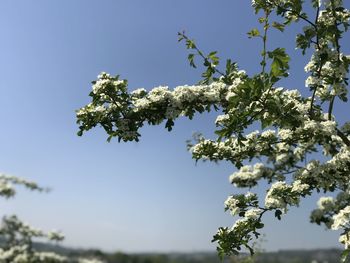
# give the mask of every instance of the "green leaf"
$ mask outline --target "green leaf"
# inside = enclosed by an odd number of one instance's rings
[[[253,29],[249,32],[247,33],[249,38],[256,37],[260,36],[260,33],[258,29],[255,28]]]
[[[256,224],[256,228],[258,229],[262,229],[264,226],[264,224],[260,222]]]
[[[194,62],[194,58],[195,54],[192,54],[192,53],[188,55],[188,59],[191,67],[196,68],[196,66]]]
[[[287,77],[288,75],[287,71],[289,68],[289,62],[290,58],[289,57],[286,53],[284,48],[277,48],[271,52],[268,52],[268,56],[272,59],[270,75],[273,77],[278,78],[282,76]]]
[[[273,22],[272,24],[272,28],[273,27],[282,32],[284,31],[285,25],[283,24],[281,24],[277,22]]]
[[[208,57],[211,57],[216,55],[217,53],[217,51],[213,51],[209,53]]]
[[[281,220],[282,211],[280,210],[276,210],[275,213],[275,217],[279,219],[277,220]]]
[[[187,49],[195,49],[196,47],[196,46],[193,40],[187,39],[186,40],[186,45]]]
[[[312,6],[315,8],[319,7],[319,1],[321,0],[312,0]]]
[[[216,56],[217,52],[218,51],[212,51],[214,52],[210,52],[208,56],[208,57],[212,62],[214,65],[218,65],[219,61],[219,57]]]
[[[265,17],[260,17],[258,20],[258,22],[262,24],[263,23],[267,20],[266,19]]]
[[[346,262],[347,259],[350,252],[350,249],[347,249],[343,251],[341,255],[341,262]]]
[[[180,42],[185,39],[185,34],[184,36],[185,32],[184,31],[182,32],[178,32],[178,42]]]
[[[166,123],[165,128],[169,129],[167,130],[170,131],[171,131],[173,126],[174,126],[174,121],[172,119],[168,119]]]

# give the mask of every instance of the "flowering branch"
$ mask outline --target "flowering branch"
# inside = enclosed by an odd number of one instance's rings
[[[214,51],[207,56],[183,33],[179,33],[180,39],[186,41],[187,48],[196,52],[188,57],[191,66],[196,67],[193,60],[195,55],[200,55],[207,70],[203,75],[204,79],[199,85],[177,87],[171,91],[168,87],[157,87],[149,91],[140,88],[129,93],[126,81],[102,72],[93,83],[91,94],[92,102],[77,111],[78,136],[97,126],[102,126],[108,135],[108,141],[117,136],[119,141],[139,141],[139,130],[144,124],[157,125],[165,121],[165,127],[170,131],[174,124],[174,120],[180,116],[186,116],[191,120],[196,112],[202,113],[212,108],[221,110],[222,114],[217,116],[215,123],[217,139],[211,141],[199,135],[188,147],[194,160],[229,161],[237,168],[230,176],[230,182],[236,187],[251,188],[259,184],[260,180],[266,180],[270,186],[263,200],[259,200],[256,194],[232,195],[225,202],[225,209],[235,216],[240,217],[231,228],[226,227],[220,228],[212,240],[217,242],[219,255],[234,254],[245,248],[254,253],[251,242],[260,236],[259,229],[263,228],[262,217],[268,211],[274,211],[276,219],[281,219],[291,206],[298,206],[301,199],[311,195],[314,191],[333,192],[337,191],[342,197],[331,206],[325,205],[324,200],[320,201],[319,210],[311,215],[312,221],[318,224],[326,223],[331,229],[344,229],[339,241],[345,245],[345,251],[350,252],[350,198],[342,198],[350,192],[350,121],[340,128],[333,113],[336,96],[346,103],[347,99],[347,82],[349,70],[350,56],[342,53],[339,41],[349,26],[350,11],[344,8],[341,0],[322,1],[318,0],[311,0],[316,14],[313,23],[303,11],[302,1],[274,0],[252,0],[255,13],[264,12],[264,17],[258,19],[265,29],[262,36],[257,28],[248,33],[249,38],[256,37],[263,39],[262,70],[259,74],[249,76],[229,59],[226,64],[226,72],[219,71],[216,67],[220,62]],[[299,91],[276,87],[276,83],[282,78],[289,77],[289,57],[283,48],[267,51],[267,33],[270,26],[269,15],[275,10],[276,14],[284,19],[284,23],[272,22],[271,26],[283,32],[284,27],[295,21],[302,20],[308,24],[296,38],[296,45],[305,55],[307,48],[314,51],[309,62],[305,67],[305,71],[310,73],[305,82],[312,93],[311,97],[303,97]],[[261,131],[251,131],[252,125],[261,125]],[[326,111],[321,107],[329,100],[329,106]],[[319,159],[316,153],[323,154],[324,158]],[[318,159],[308,160],[308,156],[314,156]],[[217,79],[214,74],[221,75]]]

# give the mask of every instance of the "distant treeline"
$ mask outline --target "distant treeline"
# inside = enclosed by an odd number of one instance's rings
[[[215,252],[191,253],[170,253],[164,254],[156,253],[128,254],[120,252],[112,253],[106,253],[100,250],[85,250],[65,248],[64,247],[45,244],[36,244],[37,249],[47,251],[52,251],[69,256],[76,257],[86,257],[97,258],[107,263],[339,263],[339,259],[342,251],[338,249],[297,250],[287,250],[275,252],[267,252],[261,253],[252,258],[247,257],[247,255],[241,255],[238,257],[225,258],[222,262],[220,260]]]
[[[95,256],[104,260],[109,263],[339,263],[339,259],[342,251],[335,249],[329,249],[331,250],[293,251],[285,251],[262,253],[252,258],[242,255],[238,257],[234,257],[226,258],[221,262],[216,253],[210,253],[168,254],[126,254],[122,253],[106,254],[95,251]]]

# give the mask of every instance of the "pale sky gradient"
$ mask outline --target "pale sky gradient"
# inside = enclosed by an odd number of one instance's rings
[[[184,30],[207,52],[217,50],[222,58],[230,57],[251,75],[259,70],[260,42],[247,39],[246,32],[256,25],[254,13],[248,0],[222,0],[218,1],[200,0],[59,0],[2,0],[0,4],[0,43],[1,135],[0,168],[2,172],[27,178],[54,189],[48,195],[21,191],[15,200],[1,201],[1,215],[15,213],[30,224],[48,230],[55,228],[63,231],[66,236],[63,246],[90,247],[131,252],[170,251],[203,251],[216,249],[211,239],[219,226],[231,226],[234,220],[228,213],[224,213],[223,203],[229,194],[239,192],[228,183],[228,177],[235,169],[228,164],[195,163],[186,149],[185,141],[197,130],[212,135],[215,114],[204,114],[191,121],[180,119],[170,134],[162,126],[142,128],[141,143],[107,143],[105,133],[100,129],[96,129],[81,137],[76,136],[75,110],[89,102],[90,83],[102,70],[128,79],[131,89],[142,87],[148,89],[161,85],[194,84],[200,79],[200,71],[189,68],[184,43],[177,43],[177,32]],[[308,223],[309,214],[318,199],[313,197],[302,202],[301,209],[294,209],[280,222],[271,217],[266,218],[266,241],[263,246],[268,250],[295,248],[338,247],[338,234]],[[271,43],[286,47],[292,58],[291,79],[283,82],[288,88],[299,88],[306,94],[303,68],[310,56],[302,57],[300,51],[294,49],[294,34],[300,29],[293,27],[284,34],[276,32],[271,37]],[[336,109],[344,120],[350,104],[339,106],[338,102]],[[349,33],[343,40],[345,50],[349,52]],[[267,185],[263,185],[254,191],[264,193]]]

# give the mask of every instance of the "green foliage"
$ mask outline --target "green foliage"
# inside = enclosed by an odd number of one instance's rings
[[[272,24],[272,28],[273,27],[280,31],[281,32],[283,32],[285,28],[285,25],[277,22],[273,22]]]
[[[256,37],[261,37],[260,33],[258,29],[255,28],[251,30],[251,31],[247,33],[249,37],[249,38]]]
[[[189,39],[185,33],[186,32],[178,32],[178,42],[185,41],[186,47],[186,48],[190,50],[195,51],[195,53],[190,53],[188,56],[188,60],[190,64],[191,67],[196,68],[198,68],[197,67],[194,61],[195,56],[197,56],[203,59],[203,65],[206,70],[202,73],[203,80],[202,80],[198,83],[202,84],[209,84],[214,81],[217,81],[218,79],[219,78],[214,75],[218,74],[222,76],[225,75],[217,69],[216,68],[219,64],[220,61],[218,56],[217,55],[217,51],[212,51],[207,55],[204,54],[196,45],[194,40]]]
[[[271,52],[267,52],[270,59],[272,59],[270,75],[273,82],[277,82],[280,78],[281,77],[288,77],[289,62],[290,58],[289,57],[286,53],[284,48],[277,48]]]

